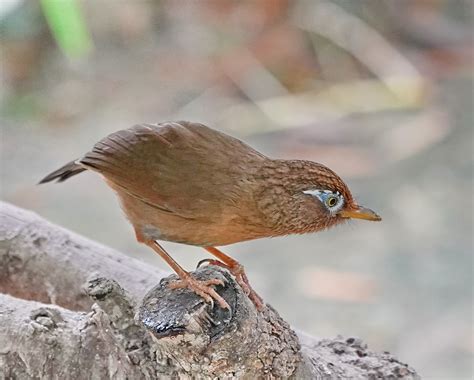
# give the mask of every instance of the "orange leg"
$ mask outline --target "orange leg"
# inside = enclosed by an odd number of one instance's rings
[[[230,306],[215,290],[212,286],[215,285],[224,285],[223,281],[219,279],[212,279],[204,281],[198,280],[194,278],[177,263],[156,241],[149,241],[138,239],[141,242],[145,243],[163,258],[167,263],[178,275],[181,279],[170,283],[169,287],[173,289],[180,288],[188,288],[203,298],[209,303],[213,304],[213,299],[217,301],[222,308],[226,308],[230,310]]]
[[[207,262],[212,265],[217,265],[225,268],[229,270],[231,274],[235,276],[237,282],[242,288],[245,294],[247,294],[250,299],[254,304],[258,310],[262,310],[264,305],[261,297],[254,291],[250,285],[246,274],[242,265],[237,261],[216,248],[214,247],[205,247],[206,250],[213,255],[219,259],[217,260],[203,260],[199,263]]]

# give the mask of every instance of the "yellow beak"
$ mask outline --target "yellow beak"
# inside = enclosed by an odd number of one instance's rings
[[[362,219],[372,221],[380,221],[383,219],[373,211],[367,208],[366,208],[359,206],[359,208],[355,210],[343,210],[339,212],[339,215],[345,218],[349,218]]]

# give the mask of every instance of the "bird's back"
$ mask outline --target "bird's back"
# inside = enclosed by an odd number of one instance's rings
[[[215,230],[212,234],[217,235],[220,229],[228,229],[233,221],[238,224],[235,218],[251,216],[254,206],[252,202],[253,178],[267,158],[239,140],[198,123],[184,122],[169,122],[158,124],[141,124],[128,129],[115,132],[100,141],[84,157],[79,160],[80,164],[103,175],[109,184],[118,194],[125,212],[134,226],[140,225],[144,228],[159,228],[163,239],[186,242],[193,244],[201,244],[197,238],[186,237],[179,239],[166,233],[169,225],[174,224],[170,230],[177,231],[181,237],[184,233],[183,228],[193,229],[193,221],[201,225],[201,230],[205,230],[204,224]]]

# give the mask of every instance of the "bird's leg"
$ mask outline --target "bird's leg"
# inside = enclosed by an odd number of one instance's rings
[[[212,265],[216,265],[228,269],[235,278],[237,282],[242,288],[244,292],[250,299],[254,304],[258,310],[262,310],[264,305],[262,298],[254,291],[250,285],[246,274],[243,266],[237,261],[231,257],[214,247],[205,247],[206,250],[217,258],[219,260],[202,260],[199,264],[206,262]]]
[[[156,241],[142,241],[149,246],[164,259],[171,268],[176,272],[180,279],[172,282],[168,285],[171,289],[182,288],[188,288],[203,298],[207,302],[213,304],[213,299],[217,301],[222,308],[230,309],[229,305],[215,290],[212,286],[215,285],[224,285],[223,281],[219,279],[212,279],[203,281],[195,279],[176,262]]]

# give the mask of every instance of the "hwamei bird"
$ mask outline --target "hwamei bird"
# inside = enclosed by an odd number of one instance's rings
[[[203,247],[217,259],[208,262],[228,269],[259,310],[264,306],[262,300],[251,287],[242,265],[215,247],[253,239],[316,232],[341,223],[351,218],[380,221],[380,217],[374,212],[357,204],[347,186],[339,176],[324,165],[310,161],[271,159],[237,139],[198,123],[181,121],[155,124],[142,124],[112,133],[97,143],[89,152],[48,175],[40,183],[63,181],[88,169],[101,174],[109,186],[116,192],[124,212],[133,226],[138,242],[146,244],[162,257],[180,278],[169,285],[173,288],[189,288],[210,303],[215,299],[222,308],[230,308],[228,304],[216,291],[214,286],[224,284],[218,279],[203,281],[196,279],[175,261],[157,241],[162,240]]]

